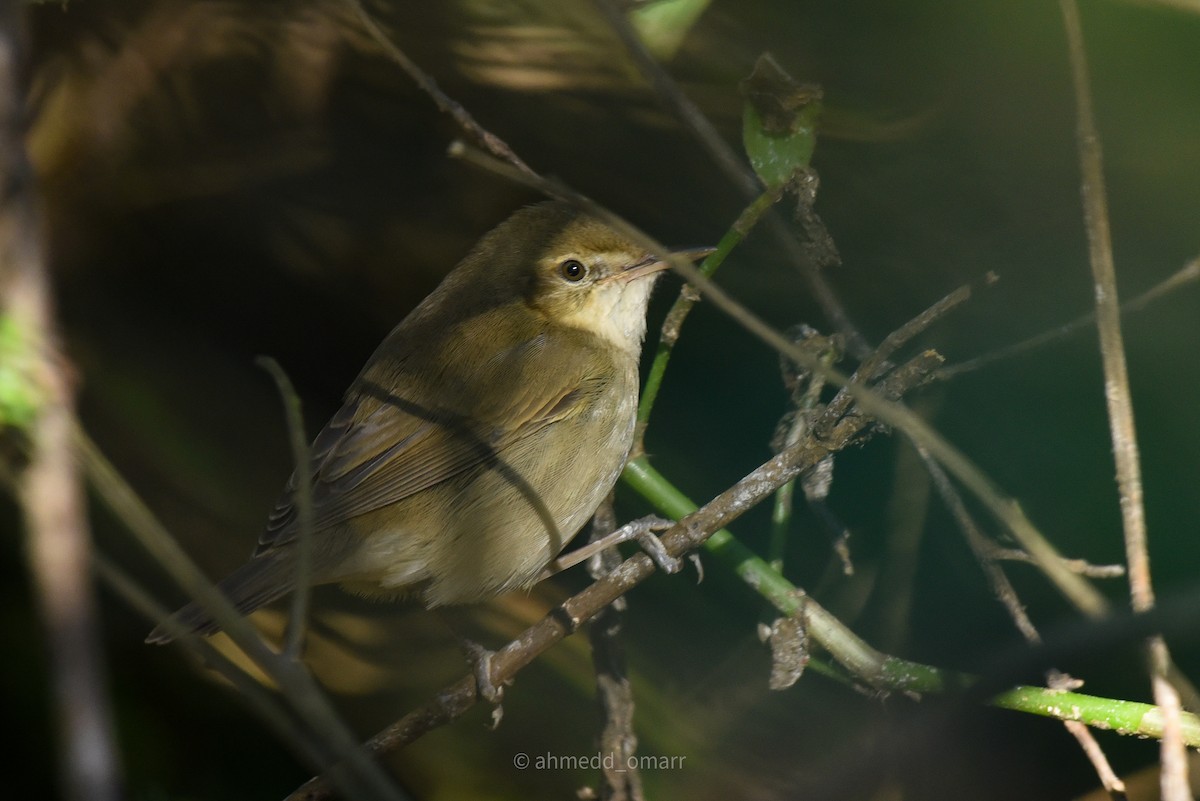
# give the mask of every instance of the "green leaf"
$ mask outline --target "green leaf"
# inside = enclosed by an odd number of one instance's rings
[[[798,171],[808,167],[815,148],[817,124],[821,109],[822,90],[816,85],[796,83],[767,53],[758,60],[753,73],[741,83],[741,91],[745,98],[743,117],[743,140],[747,155],[755,172],[768,188],[778,188],[791,180]]]

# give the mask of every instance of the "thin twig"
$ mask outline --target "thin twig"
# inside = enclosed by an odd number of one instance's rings
[[[889,359],[897,351],[950,311],[970,298],[970,287],[962,286],[950,293],[888,335],[876,350],[861,363],[856,371],[855,376],[861,384],[868,384],[891,367]],[[842,389],[829,404],[835,414],[843,414],[857,398],[845,382],[835,382],[841,384]]]
[[[1125,574],[1125,568],[1123,564],[1095,565],[1083,559],[1063,559],[1063,566],[1070,570],[1092,578],[1119,578]],[[1031,557],[1022,550],[1001,547],[988,540],[990,558],[996,560],[1034,563]]]
[[[635,706],[632,687],[628,677],[622,633],[626,604],[624,596],[600,611],[587,627],[596,679],[597,701],[601,719],[599,752],[613,758],[603,760],[600,798],[604,801],[643,801],[644,797],[640,773],[631,759],[636,754],[637,740],[633,724]],[[611,494],[594,516],[590,542],[596,542],[617,529]],[[595,555],[589,562],[589,573],[595,580],[617,568],[622,560],[617,548],[608,548]]]
[[[954,290],[889,334],[863,363],[862,371],[862,380],[869,382],[874,380],[880,372],[886,369],[888,360],[900,349],[971,297],[971,288],[965,285]]]
[[[1155,601],[1150,572],[1140,461],[1123,339],[1100,142],[1095,122],[1081,22],[1076,0],[1060,0],[1077,107],[1077,135],[1081,173],[1081,192],[1088,239],[1089,259],[1093,274],[1096,314],[1105,384],[1105,391],[1118,483],[1132,606],[1137,613],[1152,610]],[[1161,785],[1164,801],[1189,801],[1192,797],[1188,781],[1187,756],[1180,728],[1180,701],[1170,682],[1171,658],[1162,635],[1151,636],[1146,646],[1154,697],[1163,713],[1165,730],[1161,751]]]
[[[307,624],[311,588],[313,539],[313,510],[311,457],[304,426],[301,403],[290,380],[276,360],[263,356],[255,361],[271,375],[276,384],[283,402],[294,465],[294,489],[298,518],[296,582],[292,595],[289,617],[286,629],[284,655],[296,661],[302,657]]]
[[[977,560],[985,572],[996,596],[1008,612],[1018,630],[1028,642],[1038,643],[1041,639],[1007,576],[997,564],[991,550],[991,543],[980,530],[967,509],[963,499],[939,464],[923,449],[918,448],[918,452],[923,460],[943,503],[957,522]]]
[[[71,441],[74,393],[67,365],[58,348],[55,314],[37,210],[36,179],[25,152],[25,100],[21,92],[25,42],[21,3],[4,3],[0,17],[0,322],[17,335],[32,408],[23,432],[28,438],[29,460],[15,480],[25,526],[28,567],[49,651],[49,683],[59,742],[63,797],[74,800],[114,801],[120,797],[121,775],[100,636],[101,626],[94,597],[90,565],[92,544],[81,480]]]
[[[603,17],[625,48],[635,65],[657,94],[685,125],[708,152],[717,166],[730,182],[749,200],[761,192],[759,182],[695,104],[681,91],[677,83],[662,69],[653,55],[648,51],[623,10],[609,0],[592,0],[593,6]]]
[[[1126,788],[1124,783],[1116,774],[1091,730],[1083,722],[1068,720],[1063,722],[1068,732],[1072,734],[1076,739],[1096,771],[1105,790],[1113,801],[1123,801],[1126,797]]]
[[[948,379],[1043,346],[1063,338],[1093,323],[1097,318],[1094,310],[1064,324],[1021,341],[971,359],[947,366],[939,373],[939,378]],[[1194,258],[1173,274],[1137,297],[1120,305],[1122,315],[1140,311],[1152,303],[1189,283],[1200,279],[1200,258]]]
[[[488,151],[498,158],[531,175],[536,174],[505,142],[478,123],[466,108],[443,92],[432,77],[418,66],[384,33],[359,0],[345,0],[355,12],[367,32],[375,41],[434,102],[441,111],[449,115]]]
[[[365,757],[353,735],[340,718],[303,664],[271,651],[247,619],[238,613],[227,597],[208,580],[77,423],[72,433],[84,470],[100,498],[188,594],[212,614],[233,643],[280,686],[298,716],[311,731],[321,732],[337,760],[329,769],[334,782],[350,796],[398,801],[404,797],[379,766]]]
[[[1066,27],[1078,117],[1078,143],[1082,176],[1081,188],[1088,239],[1089,259],[1093,272],[1096,315],[1105,380],[1105,388],[1121,501],[1132,604],[1135,611],[1147,611],[1155,602],[1149,567],[1140,464],[1122,333],[1099,137],[1095,126],[1078,9],[1074,0],[1061,0],[1060,5]]]
[[[281,704],[277,695],[269,691],[256,679],[214,647],[208,638],[195,635],[184,625],[168,619],[165,625],[172,628],[173,638],[198,655],[205,665],[230,682],[239,697],[260,716],[282,741],[288,744],[315,769],[332,762],[337,756],[330,752],[324,736],[298,724],[297,719]],[[168,612],[119,567],[100,554],[95,554],[93,560],[94,567],[99,578],[132,608],[150,621],[163,620]]]
[[[1017,628],[1028,643],[1039,644],[1042,638],[1028,615],[1007,575],[997,563],[996,547],[982,533],[968,511],[961,497],[939,465],[926,452],[919,452],[943,501],[957,521],[978,561],[985,572],[997,597],[1005,607]],[[1079,721],[1065,720],[1063,725],[1077,740],[1105,788],[1116,801],[1123,797],[1124,786],[1116,776],[1106,756],[1090,730]]]
[[[926,452],[919,452],[943,501],[957,521],[978,561],[988,577],[994,592],[1008,611],[1015,625],[1027,642],[1035,645],[1041,643],[1041,636],[1029,617],[1014,588],[1003,570],[997,563],[997,549],[980,531],[958,492],[939,465]],[[1124,797],[1124,786],[1113,770],[1105,754],[1090,729],[1076,720],[1063,720],[1064,726],[1075,738],[1088,758],[1106,790],[1117,801]],[[1047,681],[1053,689],[1055,682],[1051,679]],[[1050,674],[1058,674],[1051,669]]]

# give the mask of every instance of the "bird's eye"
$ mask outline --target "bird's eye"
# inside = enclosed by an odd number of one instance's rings
[[[570,259],[562,262],[559,266],[560,275],[566,280],[570,282],[579,282],[587,275],[587,267],[579,261],[574,259]]]

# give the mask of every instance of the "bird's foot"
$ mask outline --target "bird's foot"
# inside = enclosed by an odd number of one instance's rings
[[[597,540],[561,556],[552,562],[543,572],[539,579],[544,579],[585,561],[601,551],[628,541],[637,541],[659,568],[668,573],[679,572],[682,563],[679,559],[670,555],[654,532],[667,530],[674,525],[674,521],[656,516],[648,516],[631,522]]]
[[[464,640],[462,644],[476,681],[477,691],[481,698],[494,705],[499,705],[503,697],[504,684],[497,685],[492,679],[492,662],[495,652],[485,648],[476,642]]]
[[[662,571],[669,574],[678,573],[682,568],[682,562],[679,558],[671,556],[655,532],[668,529],[675,524],[671,521],[656,518],[654,519],[644,519],[633,523],[647,522],[647,525],[636,532],[634,536],[641,547]]]

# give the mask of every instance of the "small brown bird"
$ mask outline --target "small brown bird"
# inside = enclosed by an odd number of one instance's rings
[[[567,204],[548,202],[521,209],[485,236],[437,288],[384,339],[347,392],[344,403],[312,445],[313,534],[311,584],[336,583],[367,594],[417,595],[426,607],[476,601],[531,584],[590,517],[617,480],[632,444],[638,391],[638,362],[652,285],[667,263]],[[296,586],[298,522],[295,473],[269,518],[252,559],[219,584],[238,610],[247,613],[288,593]],[[201,634],[219,629],[206,611],[192,603],[174,614],[175,621]],[[160,625],[146,641],[165,644],[173,636]]]

